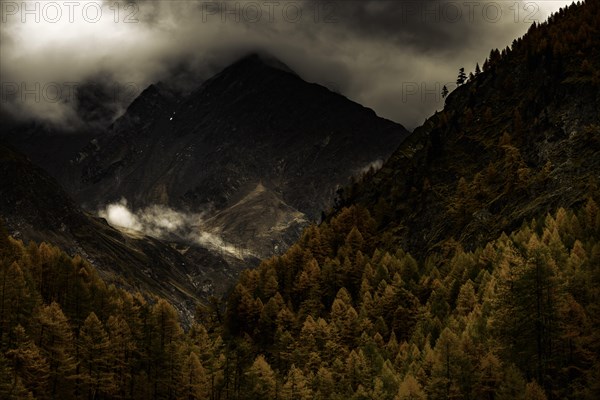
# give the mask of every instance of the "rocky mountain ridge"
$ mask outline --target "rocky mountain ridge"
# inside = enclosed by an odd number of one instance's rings
[[[249,195],[260,183],[271,199],[277,197],[285,204],[286,219],[294,219],[298,222],[319,220],[322,211],[330,207],[337,188],[348,183],[350,177],[359,175],[374,162],[381,162],[409,134],[402,126],[376,116],[374,112],[318,85],[305,82],[280,61],[251,53],[208,80],[188,96],[177,97],[158,85],[151,85],[131,105],[125,115],[114,123],[107,134],[96,138],[73,160],[73,167],[80,178],[77,183],[69,188],[75,198],[88,209],[93,210],[124,198],[133,210],[157,204],[188,212],[204,212],[210,217],[219,213],[220,217],[212,219],[215,230],[225,232],[225,240],[239,244],[246,243],[245,230],[235,232],[224,226],[214,226],[215,220],[231,227],[237,221],[223,221],[226,215],[240,216],[239,200]],[[276,218],[268,222],[261,221],[259,236],[267,240],[263,244],[254,243],[251,250],[264,257],[271,254],[262,250],[271,247],[271,240],[280,241],[276,246],[287,247],[298,234],[296,225],[287,233],[276,227],[281,220]],[[263,218],[271,217],[268,208],[273,205],[267,201],[263,206]],[[255,211],[259,203],[254,202],[252,206]],[[252,215],[253,210],[246,210],[247,215]],[[235,206],[238,210],[224,211]]]

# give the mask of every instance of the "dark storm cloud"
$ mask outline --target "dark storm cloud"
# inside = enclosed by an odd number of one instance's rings
[[[307,80],[320,83],[374,109],[380,115],[400,122],[412,129],[443,104],[439,95],[442,84],[453,82],[458,68],[464,66],[469,71],[484,60],[491,48],[507,46],[516,37],[524,33],[533,20],[545,20],[548,10],[566,2],[478,2],[373,0],[357,1],[162,1],[138,0],[134,5],[112,0],[103,4],[99,18],[95,20],[99,2],[82,1],[70,20],[62,1],[54,2],[63,8],[61,21],[51,21],[56,15],[45,8],[44,2],[29,2],[29,11],[38,5],[39,23],[31,15],[2,4],[1,38],[2,54],[0,61],[2,88],[2,108],[17,114],[53,121],[73,124],[81,108],[76,100],[61,98],[50,103],[43,89],[47,83],[88,85],[100,76],[103,86],[128,87],[127,96],[117,90],[105,109],[118,115],[129,102],[133,89],[140,91],[150,83],[164,80],[182,91],[191,90],[213,74],[250,51],[265,51],[279,58]],[[38,82],[40,96],[32,95]],[[30,95],[22,93],[23,82]],[[21,2],[9,2],[21,9]],[[91,96],[102,100],[106,96]]]
[[[368,0],[363,1],[339,1],[330,3],[330,11],[344,28],[356,35],[391,42],[402,47],[410,47],[425,51],[437,49],[448,50],[460,46],[464,46],[466,35],[476,25],[460,23],[471,14],[462,2],[429,0],[414,1],[380,0]],[[316,5],[322,2],[310,2]],[[466,10],[468,15],[463,15]]]

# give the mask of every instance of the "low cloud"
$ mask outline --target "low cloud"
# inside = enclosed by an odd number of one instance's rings
[[[204,227],[204,215],[200,213],[186,213],[161,205],[154,205],[135,211],[128,207],[126,199],[122,199],[118,202],[106,205],[103,209],[99,210],[98,215],[106,220],[111,226],[124,231],[136,232],[159,239],[181,241],[201,246],[235,258],[241,259],[252,254],[241,246],[226,242],[217,233],[208,231]]]
[[[568,1],[460,2],[445,0],[347,0],[329,1],[313,0],[268,2],[254,1],[113,1],[81,1],[76,2],[2,1],[0,32],[2,39],[0,66],[3,92],[14,92],[14,84],[27,84],[9,101],[3,97],[3,108],[15,115],[71,125],[77,113],[77,102],[55,101],[50,105],[42,88],[50,83],[63,86],[74,82],[82,85],[100,79],[107,86],[133,84],[140,90],[152,83],[166,80],[181,89],[192,90],[203,81],[249,51],[265,51],[279,58],[306,80],[323,84],[376,111],[379,115],[399,122],[410,128],[420,125],[433,111],[444,106],[439,94],[442,85],[454,82],[458,68],[473,69],[477,61],[481,64],[492,48],[503,48],[525,32],[534,21],[542,21]],[[118,115],[131,99],[116,96],[105,113]],[[71,14],[67,4],[77,3]]]
[[[379,159],[372,162],[365,166],[360,170],[360,174],[364,174],[369,172],[372,170],[376,171],[380,169],[383,165],[383,159]]]
[[[127,208],[127,201],[123,199],[118,203],[110,204],[103,210],[99,211],[99,216],[106,219],[113,227],[129,229],[137,231],[142,231],[143,227],[139,220],[140,219]]]

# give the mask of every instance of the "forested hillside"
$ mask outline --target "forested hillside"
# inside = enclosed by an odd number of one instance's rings
[[[163,299],[147,298],[138,293],[134,294],[107,285],[101,280],[93,267],[78,256],[71,258],[57,248],[43,243],[38,245],[33,242],[26,246],[10,237],[3,231],[0,238],[0,399],[65,399],[133,398],[138,399],[161,398],[204,398],[210,389],[207,379],[211,366],[206,360],[207,353],[218,366],[220,342],[214,341],[217,353],[206,347],[210,342],[205,339],[206,332],[199,326],[192,327],[187,334],[183,333],[175,308]]]
[[[371,211],[378,224],[378,231],[388,231],[396,244],[420,257],[439,251],[450,237],[471,249],[494,239],[504,231],[510,232],[518,228],[523,220],[534,218],[562,207],[579,207],[590,193],[597,190],[600,167],[600,6],[596,0],[562,9],[543,24],[533,24],[526,35],[505,48],[492,50],[488,58],[468,79],[447,96],[444,109],[431,117],[405,140],[380,171],[340,193],[339,205],[361,204]]]
[[[43,243],[25,245],[2,234],[0,269],[0,397],[10,399],[130,398],[135,399],[421,399],[429,398],[512,399],[576,398],[595,399],[600,392],[598,339],[600,282],[600,209],[592,198],[582,209],[574,211],[560,209],[469,253],[458,248],[451,257],[420,262],[400,249],[392,253],[376,245],[375,222],[366,210],[356,207],[346,209],[322,227],[312,226],[288,253],[245,273],[230,298],[225,316],[215,306],[198,309],[198,322],[184,333],[174,308],[164,300],[133,294],[105,284],[88,263]]]
[[[459,247],[419,262],[403,250],[379,248],[375,231],[376,224],[367,211],[359,207],[345,209],[328,223],[307,230],[299,243],[284,256],[264,263],[259,269],[246,272],[229,300],[226,326],[241,353],[261,354],[241,377],[244,388],[256,391],[250,398],[273,398],[277,379],[286,398],[352,399],[494,399],[597,398],[600,388],[598,384],[598,313],[600,245],[600,214],[596,202],[591,198],[583,209],[572,211],[563,209],[526,223],[516,231],[467,253]]]

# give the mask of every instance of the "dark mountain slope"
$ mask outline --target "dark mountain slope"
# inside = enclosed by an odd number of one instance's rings
[[[106,82],[104,77],[97,77],[96,81],[90,80],[78,83],[65,84],[62,88],[63,99],[66,103],[62,112],[53,112],[49,118],[52,122],[29,119],[25,116],[16,117],[9,112],[12,101],[21,102],[27,99],[6,97],[7,107],[0,108],[0,138],[20,151],[52,176],[60,179],[63,186],[72,186],[74,178],[80,178],[73,175],[69,160],[76,158],[78,152],[94,138],[106,134],[106,128],[121,109],[121,102],[128,103],[134,99],[133,94],[128,95],[128,91]]]
[[[91,216],[80,209],[59,186],[57,182],[23,156],[4,145],[0,145],[0,215],[11,234],[20,239],[49,242],[60,247],[71,254],[80,254],[91,262],[107,280],[128,288],[149,292],[170,299],[188,318],[197,301],[208,296],[213,288],[212,279],[225,282],[232,278],[227,276],[227,263],[207,251],[199,248],[185,255],[166,244],[155,239],[137,234],[126,234],[113,229],[104,220]]]
[[[523,222],[561,206],[575,206],[597,192],[600,167],[600,32],[598,25],[598,2],[588,2],[584,6],[556,15],[547,23],[533,27],[523,39],[515,40],[510,48],[492,51],[481,73],[458,88],[448,96],[444,110],[431,117],[406,140],[377,174],[347,191],[345,204],[360,203],[372,209],[382,229],[388,232],[405,248],[419,255],[426,254],[453,238],[468,248],[495,238],[503,230],[512,231]]]
[[[126,197],[134,208],[157,203],[193,210],[204,210],[210,207],[221,209],[234,204],[254,189],[260,182],[292,207],[314,219],[328,204],[337,186],[347,184],[350,176],[358,173],[372,162],[386,158],[408,133],[402,126],[377,117],[374,112],[318,85],[307,83],[278,61],[250,54],[206,82],[188,97],[174,99],[155,86],[149,87],[130,107],[127,113],[113,125],[111,133],[96,140],[82,152],[77,163],[81,170],[82,185],[74,190],[76,199],[92,208]]]
[[[206,221],[206,225],[224,237],[237,237],[243,248],[250,249],[257,249],[257,255],[278,254],[297,239],[307,222],[303,214],[284,203],[276,194],[259,184],[255,189],[237,203],[226,209],[217,213]]]
[[[242,196],[260,182],[280,194],[287,203],[312,217],[316,217],[332,195],[336,186],[347,182],[348,177],[373,161],[386,157],[407,133],[401,126],[379,118],[371,111],[318,85],[307,83],[293,73],[257,55],[251,55],[234,64],[206,82],[187,98],[176,101],[164,94],[155,86],[150,86],[130,107],[126,115],[114,124],[115,137],[101,138],[86,149],[81,162],[84,183],[81,192],[75,196],[83,202],[102,204],[125,196],[136,207],[157,203],[196,209],[209,204],[221,208],[230,204],[233,197]]]

